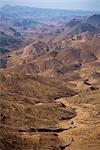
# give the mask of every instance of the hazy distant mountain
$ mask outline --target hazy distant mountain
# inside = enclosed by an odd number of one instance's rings
[[[71,20],[71,21],[67,23],[67,27],[68,26],[71,28],[80,23],[81,23],[81,21],[74,18],[74,19]]]
[[[87,23],[88,23],[96,27],[99,27],[100,29],[100,14],[98,14],[96,15],[91,16],[87,19]]]
[[[95,33],[99,33],[100,31],[100,29],[95,27],[94,26],[87,23],[78,23],[77,25],[76,23],[76,27],[75,25],[70,31],[69,29],[68,34],[73,34],[71,35],[80,34],[84,32],[89,32],[95,34]]]
[[[19,27],[25,29],[32,27],[40,27],[44,25],[43,23],[35,21],[32,19],[26,19],[22,18],[24,19],[20,19],[16,21],[15,21],[14,25],[15,27]]]
[[[1,16],[2,14],[4,15],[13,16],[14,18],[14,19],[19,17],[21,18],[25,17],[25,18],[29,17],[27,18],[33,18],[38,20],[39,18],[39,20],[43,19],[45,22],[45,19],[48,19],[48,17],[52,19],[56,18],[57,20],[57,17],[59,21],[59,18],[61,22],[62,20],[63,19],[63,20],[66,18],[63,18],[63,17],[67,16],[65,17],[71,16],[86,16],[91,15],[95,13],[99,13],[95,11],[90,11],[74,10],[67,10],[51,9],[36,8],[21,6],[12,6],[6,5],[0,8],[0,10]],[[62,17],[62,19],[60,18]]]
[[[5,34],[4,32],[0,32],[0,47],[4,47],[6,46],[10,47],[8,46],[12,47],[16,46],[14,47],[19,47],[20,43],[21,45],[21,40],[17,38],[14,36]]]

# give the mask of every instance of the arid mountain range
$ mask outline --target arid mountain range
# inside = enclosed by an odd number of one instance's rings
[[[0,150],[100,150],[100,12],[61,10],[57,10],[35,8],[18,6],[5,6],[0,9],[0,116]]]

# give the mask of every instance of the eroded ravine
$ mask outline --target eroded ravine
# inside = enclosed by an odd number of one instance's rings
[[[77,116],[73,118],[68,121],[66,121],[66,120],[60,123],[60,127],[66,128],[67,127],[71,127],[71,129],[69,130],[64,131],[59,133],[59,137],[63,142],[64,140],[65,145],[67,145],[69,140],[69,146],[64,148],[66,150],[98,150],[100,146],[100,134],[97,133],[100,133],[100,122],[99,109],[96,105],[90,104],[76,104],[76,105],[69,101],[68,98],[61,98],[56,101],[57,103],[61,102],[62,103],[67,107],[69,106],[76,110]]]

